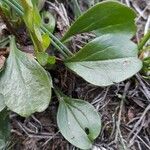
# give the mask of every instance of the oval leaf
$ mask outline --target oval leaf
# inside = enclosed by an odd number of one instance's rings
[[[32,58],[30,58],[24,53],[18,50],[15,44],[15,43],[14,39],[11,40],[10,49],[10,54],[8,60],[7,58],[6,66],[5,70],[2,73],[2,75],[0,79],[0,90],[3,95],[4,95],[4,99],[5,103],[9,109],[17,113],[22,116],[26,117],[30,115],[35,112],[41,112],[45,110],[48,106],[51,98],[51,80],[48,75],[46,71]]]
[[[92,143],[95,138],[99,135],[101,127],[101,122],[100,117],[92,105],[89,104],[89,103],[82,100],[77,99],[73,99],[65,96],[60,98],[60,102],[57,117],[57,121],[60,131],[65,138],[72,144],[81,149],[89,149],[92,147]]]
[[[122,32],[122,33],[127,35],[128,37],[132,37],[136,30],[136,27],[134,23],[134,20],[136,16],[136,14],[133,10],[122,4],[117,2],[111,1],[105,1],[107,2],[102,2],[97,4],[90,9],[77,19],[65,35],[62,40],[63,41],[67,40],[67,39],[76,34],[93,31],[97,30],[96,31],[96,32],[101,34],[112,33],[118,33]]]
[[[111,84],[120,82],[132,76],[136,73],[141,69],[142,65],[141,61],[137,58],[137,47],[133,42],[129,41],[127,37],[124,35],[125,36],[119,35],[114,34],[116,35],[107,34],[99,37],[95,39],[89,43],[84,47],[74,56],[66,61],[65,65],[84,79],[92,84],[100,86],[106,86],[111,85]]]

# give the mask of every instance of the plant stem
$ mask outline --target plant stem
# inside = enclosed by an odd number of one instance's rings
[[[23,10],[23,9],[21,5],[16,1],[14,0],[12,0],[12,2],[14,5],[18,7],[18,10],[19,8],[22,12]]]
[[[41,29],[45,32],[49,34],[50,38],[54,40],[54,42],[52,42],[54,46],[55,46],[57,45],[53,43],[57,43],[65,52],[67,54],[70,56],[72,56],[73,55],[67,47],[59,41],[59,39],[52,34],[52,33],[47,30],[48,29],[43,26],[41,26]],[[11,1],[13,1],[15,5],[17,5],[18,8],[23,12],[23,8],[14,0]],[[59,46],[56,47],[57,49],[58,47]],[[22,13],[22,14],[23,14],[24,13]]]
[[[20,10],[22,9],[20,9],[14,4],[8,0],[3,0],[7,5],[12,7],[13,8],[17,11],[19,15],[23,16],[23,12]]]
[[[9,37],[7,37],[5,38],[0,41],[0,45],[4,43],[5,42],[9,41]]]
[[[8,0],[4,0],[4,1],[8,6],[10,6],[15,9],[19,15],[23,16],[25,14],[23,13],[23,8],[21,6],[17,4],[17,8],[15,4],[16,4],[16,1],[12,0],[12,2],[9,1]],[[67,55],[65,54],[58,45],[54,43],[53,40],[51,41],[54,47],[56,47],[58,51],[59,50],[59,52],[61,52],[64,57],[67,57]],[[12,3],[13,2],[13,3]]]
[[[61,43],[59,39],[53,35],[50,31],[46,30],[48,29],[43,26],[41,26],[41,28],[44,32],[49,34],[50,38],[54,40],[54,42],[58,44],[61,48],[62,50],[63,48],[64,52],[70,56],[72,56],[73,55],[71,51],[70,53],[70,51],[65,45]]]
[[[73,55],[71,51],[70,53],[70,51],[64,44],[60,42],[58,38],[56,37],[43,26],[41,26],[41,28],[44,33],[48,33],[48,34],[50,37],[52,41],[51,41],[53,46],[59,50],[59,52],[63,54],[63,56],[68,57]],[[18,14],[19,12],[19,15],[23,16],[24,12],[23,14],[23,9],[15,0],[11,0],[13,1],[11,2],[8,0],[4,0],[5,3],[13,8],[17,11]]]
[[[150,38],[150,29],[147,34],[143,37],[138,46],[138,47],[140,54],[143,50],[143,48],[147,42]]]
[[[144,48],[141,50],[141,52],[150,51],[150,46],[148,46]]]
[[[76,17],[77,17],[81,16],[82,12],[79,5],[78,0],[73,0],[74,5],[76,10]]]
[[[63,92],[59,92],[61,91],[56,87],[53,88],[53,89],[59,101],[59,102],[63,100],[62,93]]]

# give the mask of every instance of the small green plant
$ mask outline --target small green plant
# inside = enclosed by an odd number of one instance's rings
[[[136,32],[136,26],[134,22],[136,15],[134,11],[124,5],[113,1],[109,1],[98,3],[80,16],[73,24],[61,40],[55,37],[52,33],[55,26],[55,20],[52,15],[47,12],[41,13],[39,8],[43,3],[32,0],[10,0],[0,0],[0,8],[4,15],[13,23],[10,16],[12,10],[15,15],[14,18],[21,18],[21,21],[25,24],[34,46],[34,52],[35,58],[30,57],[25,53],[19,50],[14,36],[8,37],[3,41],[0,44],[4,46],[4,42],[8,41],[10,44],[10,53],[3,68],[0,68],[0,145],[0,149],[4,149],[10,129],[8,116],[10,110],[24,117],[27,117],[36,112],[43,112],[49,105],[51,98],[52,89],[54,89],[56,95],[59,101],[59,105],[57,117],[58,126],[63,136],[72,144],[81,149],[90,149],[94,140],[98,137],[101,129],[101,120],[99,115],[91,104],[85,101],[66,96],[53,85],[52,78],[49,73],[42,66],[55,64],[56,60],[56,56],[51,56],[45,51],[51,43],[63,56],[62,61],[66,67],[90,83],[97,86],[108,86],[128,79],[141,70],[142,66],[142,62],[138,57],[138,46],[130,40]],[[68,42],[71,37],[85,32],[91,32],[95,34],[95,38],[74,54],[66,47],[65,43]],[[40,16],[46,15],[50,21],[48,25]],[[148,39],[142,41],[139,49],[141,50]]]

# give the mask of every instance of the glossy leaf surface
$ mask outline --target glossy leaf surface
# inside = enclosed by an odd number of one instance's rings
[[[69,38],[74,35],[81,33],[87,32],[94,31],[99,34],[116,33],[120,33],[120,32],[128,36],[128,37],[132,37],[136,30],[136,27],[134,22],[136,15],[136,14],[133,10],[122,4],[117,2],[111,1],[105,1],[107,2],[102,2],[97,4],[86,12],[75,21],[63,38],[63,41],[67,40]]]
[[[134,11],[126,6],[120,3],[112,1],[108,1],[102,2],[94,6],[77,19],[64,36],[63,41],[67,40],[67,39],[76,34],[87,32],[92,32],[96,34],[96,38],[90,42],[82,48],[71,58],[65,61],[66,66],[90,83],[95,85],[102,86],[106,86],[114,84],[122,81],[129,78],[135,74],[141,69],[142,65],[141,61],[138,58],[137,46],[130,40],[136,31],[136,27],[134,22],[136,15]]]
[[[137,58],[137,47],[133,42],[129,41],[127,37],[126,36],[116,35],[107,34],[99,37],[90,42],[71,58],[66,61],[66,66],[75,72],[80,76],[84,78],[84,79],[92,84],[100,86],[107,86],[116,83],[120,82],[132,76],[136,73],[141,69],[142,65],[141,61]]]

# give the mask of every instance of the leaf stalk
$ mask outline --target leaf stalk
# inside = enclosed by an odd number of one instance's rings
[[[62,43],[61,44],[60,40],[56,37],[50,32],[42,25],[41,28],[44,33],[48,33],[49,37],[50,36],[52,44],[65,58],[69,58],[68,57],[73,55],[71,51]],[[23,10],[23,8],[14,0],[11,1],[11,2],[8,0],[3,0],[5,3],[13,8],[14,8],[14,9],[18,14],[22,16],[24,15]]]
[[[150,29],[144,37],[143,37],[138,46],[138,47],[140,54],[143,50],[143,48],[147,42],[150,38]]]

